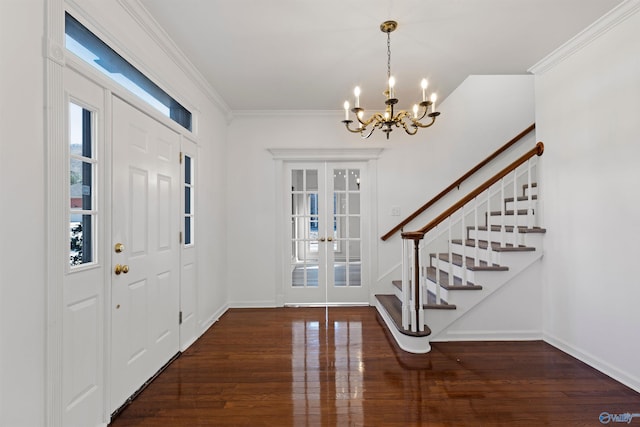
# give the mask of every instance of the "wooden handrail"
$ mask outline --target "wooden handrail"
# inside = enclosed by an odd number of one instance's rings
[[[479,163],[437,195],[426,203],[380,238],[385,241],[426,210],[438,201],[448,193],[459,186],[463,182],[491,161],[501,154],[526,135],[535,129],[535,123],[534,123],[520,133],[511,140],[497,150],[492,154]]]
[[[544,143],[538,142],[535,147],[527,152],[470,193],[434,219],[417,231],[402,233],[403,238],[415,240],[418,233],[425,234],[465,205],[490,187],[511,172],[535,155],[541,156],[544,151]]]

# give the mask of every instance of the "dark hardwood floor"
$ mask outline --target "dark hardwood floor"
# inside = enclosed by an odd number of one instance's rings
[[[112,422],[111,427],[142,426],[355,426],[546,426],[598,426],[600,414],[640,413],[640,394],[613,380],[544,342],[467,342],[433,343],[430,354],[414,355],[401,351],[387,334],[373,307],[328,308],[230,309],[212,328],[173,363]],[[630,423],[640,425],[640,417]]]

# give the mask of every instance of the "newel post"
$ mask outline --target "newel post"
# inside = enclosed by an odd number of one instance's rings
[[[420,278],[420,255],[419,246],[420,242],[424,237],[424,233],[420,232],[402,232],[402,238],[406,240],[413,240],[414,244],[413,265],[413,278],[411,279],[412,289],[412,303],[410,308],[411,326],[411,330],[415,332],[424,330],[424,313],[422,305]]]

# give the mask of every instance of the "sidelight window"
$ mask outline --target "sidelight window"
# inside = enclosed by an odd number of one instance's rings
[[[94,143],[94,113],[70,101],[68,106],[69,152],[69,229],[70,235],[69,262],[72,267],[94,262],[97,219],[95,181],[97,164]]]

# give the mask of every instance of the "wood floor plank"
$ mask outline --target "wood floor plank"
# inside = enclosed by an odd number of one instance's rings
[[[543,342],[467,342],[433,343],[431,352],[423,356],[402,352],[389,336],[375,310],[370,307],[329,308],[231,309],[112,421],[111,427],[152,426],[387,426],[571,426],[600,425],[599,414],[640,413],[640,394]]]

